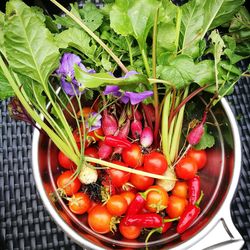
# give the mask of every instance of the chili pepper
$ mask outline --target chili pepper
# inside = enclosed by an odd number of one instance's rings
[[[126,220],[125,221],[125,225],[130,226],[136,226],[144,228],[158,228],[162,226],[163,219],[159,214],[153,213],[148,213],[144,214],[137,214],[128,216]]]
[[[127,210],[126,217],[131,215],[135,215],[139,213],[141,211],[144,206],[146,202],[146,201],[140,193],[137,193],[134,199],[130,204]]]
[[[199,198],[201,193],[200,186],[200,177],[196,175],[196,176],[189,180],[188,181],[188,189],[189,203],[193,205],[196,203]]]
[[[108,135],[106,137],[105,135],[104,142],[105,144],[112,147],[113,147],[130,148],[132,144],[131,142],[130,142],[126,139],[118,136]]]
[[[188,204],[180,218],[180,219],[177,226],[177,231],[180,235],[182,233],[189,228],[194,221],[198,216],[200,213],[200,209],[199,204],[201,201],[203,197],[203,193],[202,191],[200,197],[198,200],[195,204]]]

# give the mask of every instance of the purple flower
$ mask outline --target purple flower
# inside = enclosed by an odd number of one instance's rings
[[[101,121],[102,117],[99,113],[93,112],[91,112],[88,117],[86,121],[85,125],[89,132],[92,131],[93,131],[100,128],[101,126]]]
[[[146,91],[137,93],[137,92],[124,91],[124,92],[120,90],[119,86],[115,85],[107,85],[103,93],[105,95],[111,94],[117,97],[121,97],[120,100],[125,104],[126,104],[130,101],[131,104],[133,105],[137,104],[141,102],[147,98],[153,95],[153,91]]]
[[[81,63],[81,58],[78,56],[74,54],[70,53],[66,53],[62,55],[60,66],[56,72],[61,78],[62,87],[66,94],[73,96],[77,94],[80,94],[79,88],[81,85],[75,78],[74,65],[78,65],[80,68],[86,72],[91,73],[95,73],[94,69],[87,70],[85,66]]]

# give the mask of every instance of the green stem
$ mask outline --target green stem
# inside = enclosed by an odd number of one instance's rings
[[[69,148],[67,144],[63,141],[61,139],[53,130],[46,125],[40,116],[36,113],[22,94],[17,83],[16,83],[7,67],[4,62],[1,56],[0,59],[0,66],[3,71],[4,74],[9,83],[16,95],[19,100],[30,115],[41,127],[48,135],[51,139],[61,151],[67,155],[69,155],[69,157],[72,161],[78,165],[79,163],[79,159],[75,153],[72,149],[73,148]]]
[[[177,180],[173,178],[167,178],[167,177],[162,175],[154,174],[147,172],[123,166],[109,162],[99,159],[91,157],[85,156],[85,161],[92,163],[95,163],[105,167],[112,168],[120,170],[134,174],[141,175],[153,178],[166,180],[175,181]]]
[[[66,14],[71,18],[82,28],[83,28],[86,33],[93,38],[96,42],[100,44],[100,45],[114,60],[120,67],[124,73],[127,73],[128,71],[126,67],[124,65],[120,60],[106,44],[93,32],[82,22],[82,20],[77,17],[69,11],[59,3],[55,0],[49,0],[53,3],[59,8]]]
[[[171,87],[174,87],[174,84],[172,82],[165,80],[160,79],[148,78],[149,83],[151,84],[158,83],[162,83]]]
[[[184,116],[185,104],[180,110],[178,115],[177,118],[174,131],[173,134],[171,142],[172,141],[170,152],[170,161],[171,163],[174,162],[175,159],[178,154],[179,148],[180,139],[181,135],[183,120]],[[185,99],[187,97],[189,90],[189,89],[190,88],[186,87],[183,95],[183,99]]]
[[[151,74],[149,65],[146,51],[144,50],[146,49],[142,49],[141,52],[143,60],[147,75],[149,76],[147,77],[150,77],[150,73]]]
[[[179,42],[180,30],[181,24],[182,14],[182,10],[179,6],[177,9],[176,26],[176,36],[175,43],[176,49],[176,53],[178,52]]]
[[[128,48],[130,61],[130,65],[133,66],[134,62],[133,64],[133,55],[131,47],[131,44],[130,44],[127,36],[125,36],[125,38]]]
[[[170,102],[171,96],[171,92],[168,92],[166,96],[164,101],[162,113],[162,124],[161,128],[162,140],[162,149],[163,153],[165,156],[168,162],[170,163],[170,156],[169,152],[170,152],[168,145],[168,139],[169,141],[168,132],[169,129],[168,124],[168,119],[170,111],[170,106],[171,108]]]
[[[159,104],[158,89],[157,82],[155,82],[154,85],[153,89],[154,95],[154,100],[155,118],[154,136],[154,144],[157,145],[158,143],[158,138],[160,122],[159,111]],[[152,54],[152,66],[153,78],[156,78],[156,64],[157,40],[157,25],[158,21],[159,9],[157,9],[154,20],[153,35]]]

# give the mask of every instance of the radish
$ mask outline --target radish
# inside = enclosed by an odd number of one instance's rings
[[[107,110],[104,110],[102,120],[102,128],[105,136],[106,135],[114,135],[118,128],[118,126],[116,118],[112,115],[108,114]]]
[[[112,147],[105,144],[106,143],[101,142],[100,145],[99,149],[98,150],[98,157],[101,159],[106,159],[110,157],[113,151],[113,148]]]
[[[151,128],[149,127],[145,127],[142,131],[140,139],[140,144],[145,148],[151,146],[153,142],[153,132]]]
[[[139,139],[141,135],[142,131],[142,122],[140,120],[134,119],[132,123],[131,124],[131,129],[132,137],[135,139]]]
[[[196,127],[191,130],[187,137],[187,140],[190,145],[195,145],[199,143],[204,133],[204,125],[206,121],[207,116],[207,112],[204,112],[203,117],[201,123],[196,126]]]

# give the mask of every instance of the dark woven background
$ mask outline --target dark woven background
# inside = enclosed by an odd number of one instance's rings
[[[32,249],[81,249],[68,238],[54,223],[46,211],[37,192],[32,174],[31,157],[32,128],[23,122],[18,122],[11,120],[7,113],[6,102],[0,102],[0,249],[6,249],[10,250],[15,249]],[[234,94],[228,98],[234,113],[238,120],[240,130],[243,149],[243,158],[242,173],[234,200],[232,202],[231,208],[233,220],[236,226],[246,242],[243,249],[250,249],[250,148],[250,79],[243,78],[235,88]]]

